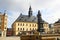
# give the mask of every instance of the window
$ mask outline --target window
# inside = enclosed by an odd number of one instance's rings
[[[19,22],[18,25],[19,27]]]
[[[34,31],[34,28],[33,29]]]
[[[23,25],[24,27],[24,24]]]
[[[36,31],[36,28],[35,29]]]
[[[22,26],[22,23],[19,25]]]
[[[36,23],[35,26],[36,28]]]
[[[1,25],[0,28],[1,30]]]
[[[34,28],[34,23],[33,26]]]
[[[0,23],[2,21],[0,17]]]
[[[21,18],[23,18],[22,16]]]
[[[31,28],[31,23],[30,26]]]
[[[28,26],[28,24],[25,25]]]
[[[25,30],[28,31],[28,28]]]
[[[23,30],[24,32],[24,27]]]
[[[31,28],[30,29],[31,31]]]
[[[19,27],[18,30],[19,32]]]
[[[22,30],[22,28],[19,29]]]
[[[6,30],[6,27],[5,28]]]

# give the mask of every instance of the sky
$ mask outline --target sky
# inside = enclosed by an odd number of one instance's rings
[[[59,18],[60,20],[60,0],[0,0],[0,12],[4,13],[4,10],[6,10],[6,12],[8,15],[8,28],[10,28],[13,22],[17,19],[20,14],[21,13],[25,15],[28,15],[29,6],[31,5],[34,17],[35,16],[36,16],[38,12],[38,10],[40,10],[42,17],[42,19],[49,23],[49,24],[52,23],[56,22]]]

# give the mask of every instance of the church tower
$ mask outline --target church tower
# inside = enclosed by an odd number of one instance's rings
[[[31,6],[29,7],[28,16],[31,17],[32,15],[32,10]]]
[[[43,25],[41,15],[40,10],[38,10],[37,18],[39,19],[37,19],[38,23],[38,30],[39,32],[43,32],[44,30],[43,29]]]

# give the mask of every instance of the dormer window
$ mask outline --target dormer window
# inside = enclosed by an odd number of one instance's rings
[[[19,20],[21,20],[20,18]]]
[[[21,18],[23,18],[22,16]]]

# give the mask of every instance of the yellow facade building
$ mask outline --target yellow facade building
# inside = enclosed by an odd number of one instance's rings
[[[29,22],[15,22],[12,28],[13,28],[13,31],[14,35],[18,35],[19,31],[20,32],[26,31],[24,32],[28,31],[37,30],[38,29],[37,26],[38,26],[37,23]]]
[[[52,29],[54,33],[60,33],[60,19],[54,23],[53,29]]]
[[[43,23],[44,32],[47,33],[50,31],[49,26],[49,24],[47,23]]]
[[[5,13],[1,13],[0,11],[0,36],[6,36],[7,26],[7,14]]]
[[[38,18],[37,17],[32,15],[32,10],[31,5],[28,12],[28,15],[24,15],[20,14],[19,16],[12,25],[13,35],[17,35],[22,32],[29,32],[34,30],[35,31],[36,30],[37,32],[38,28],[38,21],[37,23]],[[47,33],[49,29],[49,26],[47,22],[43,21],[42,20],[43,25],[42,25],[45,32]]]

